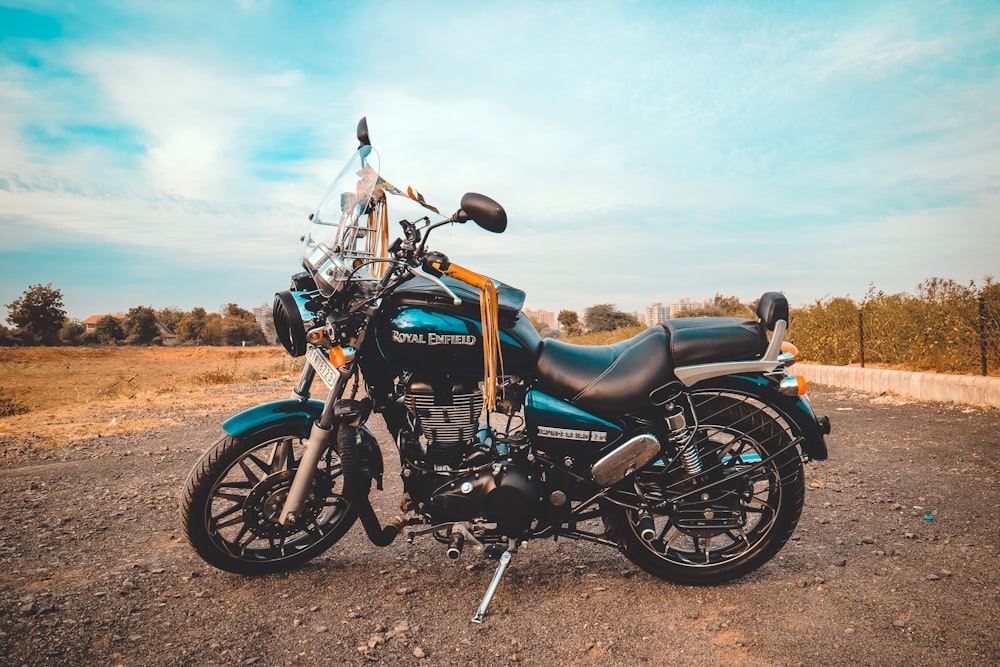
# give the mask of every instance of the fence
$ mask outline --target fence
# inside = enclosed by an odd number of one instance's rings
[[[1000,286],[989,283],[981,290],[933,279],[921,285],[922,295],[915,297],[904,294],[891,295],[870,291],[860,305],[844,297],[792,311],[789,339],[799,347],[804,359],[831,365],[856,364],[950,373],[1000,375]]]

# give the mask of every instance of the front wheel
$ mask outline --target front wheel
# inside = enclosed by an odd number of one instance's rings
[[[303,423],[241,435],[221,437],[196,465],[189,476],[181,498],[181,519],[188,541],[206,562],[221,569],[242,574],[262,574],[293,569],[326,550],[344,535],[357,518],[356,512],[342,494],[343,485],[340,458],[332,449],[324,453],[315,475],[312,489],[294,523],[282,525],[278,520],[304,449],[310,425]]]
[[[684,467],[682,455],[653,465],[636,473],[637,486],[649,511],[645,513],[615,505],[606,505],[606,516],[625,556],[641,568],[655,576],[681,584],[715,584],[741,576],[769,561],[791,537],[800,516],[804,500],[804,478],[802,462],[793,440],[792,427],[772,408],[754,396],[724,389],[702,389],[691,392],[691,404],[698,423],[691,443],[696,446],[702,471],[694,476]]]

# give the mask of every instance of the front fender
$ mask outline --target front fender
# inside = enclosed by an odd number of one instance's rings
[[[325,405],[317,400],[284,399],[255,406],[241,412],[227,419],[222,425],[225,432],[234,437],[238,437],[249,432],[260,430],[291,421],[296,422],[303,422],[308,425],[319,418]]]
[[[728,387],[737,391],[750,392],[773,407],[796,428],[803,439],[802,451],[809,460],[819,461],[828,460],[828,451],[824,435],[830,433],[830,423],[827,417],[818,417],[813,410],[806,396],[790,397],[779,392],[775,384],[764,377],[752,375],[716,377],[703,383],[715,387]]]
[[[233,437],[240,437],[248,433],[276,428],[286,424],[302,425],[304,434],[309,432],[312,424],[319,419],[324,408],[324,403],[317,400],[286,399],[257,405],[228,418],[222,425],[223,430]],[[361,436],[360,448],[364,469],[377,483],[377,488],[381,490],[384,467],[381,451],[375,438],[366,425],[360,425],[359,432]]]

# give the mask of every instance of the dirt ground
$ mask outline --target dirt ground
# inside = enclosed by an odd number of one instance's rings
[[[399,540],[383,549],[372,547],[358,525],[335,547],[297,572],[250,579],[214,570],[201,562],[181,537],[176,498],[190,468],[219,433],[219,421],[241,406],[287,395],[288,381],[263,380],[214,390],[233,407],[197,409],[146,393],[127,404],[121,422],[145,420],[141,429],[114,431],[101,413],[88,437],[54,442],[7,425],[0,435],[0,659],[3,665],[587,665],[983,665],[1000,663],[996,624],[1000,617],[1000,498],[997,457],[1000,452],[1000,412],[950,405],[913,403],[814,386],[814,406],[833,420],[829,462],[809,464],[805,510],[794,538],[771,563],[739,581],[708,588],[673,586],[643,573],[610,548],[567,541],[533,541],[515,557],[482,626],[470,622],[495,567],[469,552],[453,562],[433,539]],[[386,491],[372,494],[381,515],[397,513],[399,482],[387,473]],[[394,459],[377,418],[372,419],[388,463]]]

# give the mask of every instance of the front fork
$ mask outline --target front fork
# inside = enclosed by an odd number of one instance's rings
[[[345,367],[336,369],[332,385],[319,420],[313,423],[308,439],[279,518],[279,524],[287,525],[295,522],[311,490],[316,469],[324,452],[331,444],[336,432],[333,427],[335,418],[334,411],[336,400],[341,394],[352,372]],[[308,400],[311,384],[317,372],[307,359],[300,377],[299,382],[293,391],[293,398]]]

